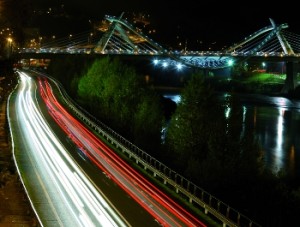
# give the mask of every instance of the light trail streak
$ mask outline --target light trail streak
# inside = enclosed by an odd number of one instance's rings
[[[47,172],[58,191],[59,191],[65,205],[69,209],[65,212],[69,215],[71,214],[78,226],[127,226],[129,225],[106,201],[103,196],[86,177],[56,137],[47,123],[36,105],[37,100],[33,98],[35,82],[25,74],[20,72],[21,84],[22,87],[19,93],[18,104],[16,108],[19,114],[21,120],[19,121],[23,126],[24,137],[31,142],[29,146],[35,157],[40,168]]]
[[[99,139],[93,134],[80,122],[66,111],[55,98],[50,85],[46,77],[39,80],[40,92],[51,114],[57,123],[82,150],[89,159],[95,163],[101,170],[109,175],[112,180],[122,188],[138,203],[146,210],[163,226],[206,226],[202,222],[193,216],[147,180],[124,161]]]

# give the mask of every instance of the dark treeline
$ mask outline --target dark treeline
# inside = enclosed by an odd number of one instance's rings
[[[160,131],[166,116],[164,113],[163,103],[168,101],[161,96],[156,94],[151,88],[147,86],[145,81],[133,68],[121,63],[119,59],[115,58],[92,59],[83,60],[79,57],[71,57],[64,60],[58,59],[53,61],[49,68],[50,75],[57,77],[72,97],[90,113],[124,137],[152,155],[156,157],[160,148],[161,135]]]
[[[292,226],[297,222],[300,206],[300,187],[293,179],[281,171],[277,176],[273,174],[263,166],[263,154],[254,133],[254,129],[243,123],[243,110],[237,96],[228,95],[225,103],[218,100],[212,87],[208,86],[201,72],[195,72],[183,88],[181,95],[181,101],[178,106],[157,94],[153,88],[146,83],[143,77],[136,72],[134,68],[125,64],[117,58],[87,59],[73,57],[54,60],[49,64],[48,73],[60,81],[71,96],[84,108],[100,120],[144,150],[151,155],[157,158],[193,182],[221,200],[263,226]],[[162,141],[162,129],[168,127],[165,139]],[[166,111],[166,105],[171,109]]]

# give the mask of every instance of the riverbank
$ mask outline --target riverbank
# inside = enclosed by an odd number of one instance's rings
[[[285,82],[286,74],[281,74],[267,73],[263,72],[261,73],[255,72],[251,73],[244,74],[237,76],[226,77],[220,76],[209,76],[205,79],[208,86],[210,86],[213,90],[217,92],[228,93],[234,93],[244,95],[261,95],[273,97],[282,97],[286,98],[290,100],[300,100],[300,86],[296,85],[295,89],[292,91],[284,91]],[[184,88],[183,84],[177,87],[159,86],[154,86],[154,88],[158,93],[163,94],[179,94]],[[296,81],[300,80],[298,77]]]

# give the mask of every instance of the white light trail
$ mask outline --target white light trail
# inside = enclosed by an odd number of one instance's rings
[[[36,105],[37,100],[33,98],[35,85],[34,81],[24,73],[20,72],[21,84],[22,87],[19,93],[18,105],[16,107],[20,117],[20,122],[23,126],[24,136],[29,142],[31,151],[41,169],[51,176],[52,185],[56,187],[63,199],[63,202],[68,209],[67,213],[72,215],[77,222],[78,226],[129,226],[124,219],[113,209],[109,205],[105,200],[102,195],[87,178],[81,171],[81,170],[74,161],[49,127],[40,111]],[[53,204],[54,208],[57,205]]]
[[[109,175],[114,182],[125,191],[138,203],[154,217],[162,226],[206,226],[199,220],[198,220],[186,211],[145,179],[111,150],[98,138],[93,134],[63,108],[57,101],[50,87],[49,82],[45,79],[40,82],[41,87],[44,99],[57,122],[79,147],[82,147],[83,151],[89,160],[93,162],[104,172],[109,173]]]

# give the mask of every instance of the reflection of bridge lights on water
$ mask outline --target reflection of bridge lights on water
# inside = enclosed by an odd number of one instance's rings
[[[275,158],[275,165],[278,169],[279,170],[281,169],[283,165],[282,158],[282,151],[283,139],[283,135],[284,129],[283,131],[284,115],[285,111],[282,107],[281,109],[280,107],[279,112],[277,126],[277,141],[275,149],[276,153]]]
[[[288,107],[293,105],[293,104],[289,99],[281,97],[280,97],[276,99],[278,100],[277,101],[276,104],[281,107]],[[281,110],[284,112],[284,109]]]
[[[175,104],[179,104],[181,100],[181,96],[180,95],[166,94],[165,93],[164,97],[167,98],[171,99],[173,101],[177,103]]]

